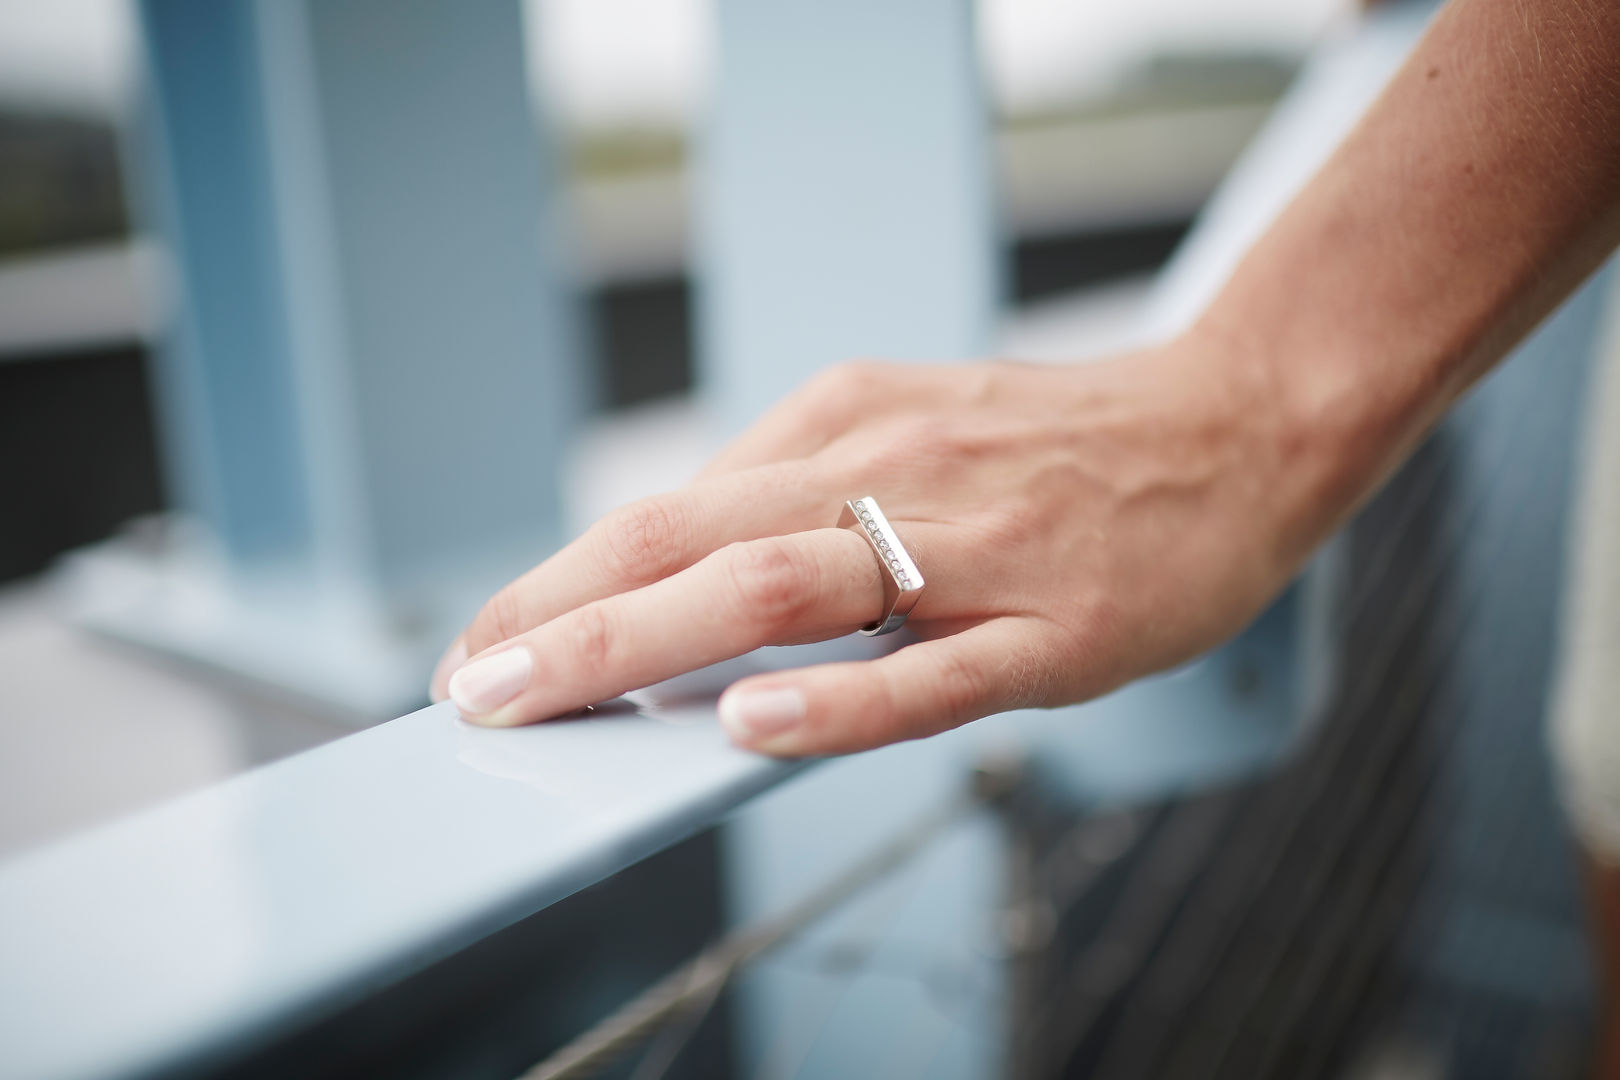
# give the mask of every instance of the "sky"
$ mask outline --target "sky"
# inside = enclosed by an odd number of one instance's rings
[[[1301,51],[1351,8],[1347,0],[1006,0],[981,0],[978,8],[987,77],[993,94],[1005,112],[1064,101],[1106,83],[1121,67],[1157,49],[1215,44]],[[682,121],[700,101],[709,46],[709,0],[525,0],[534,86],[566,122],[583,125]],[[0,0],[0,98],[35,100],[88,112],[117,112],[131,78],[131,0]]]

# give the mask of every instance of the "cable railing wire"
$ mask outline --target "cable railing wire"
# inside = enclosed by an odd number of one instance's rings
[[[793,937],[852,897],[912,859],[947,830],[1004,793],[1010,781],[999,773],[1005,766],[990,764],[981,769],[971,790],[926,813],[893,838],[778,915],[728,934],[523,1074],[520,1080],[576,1080],[594,1075],[652,1037],[657,1031],[706,1007],[742,967]]]

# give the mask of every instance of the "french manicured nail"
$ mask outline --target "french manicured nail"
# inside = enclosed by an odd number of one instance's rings
[[[448,695],[449,680],[468,658],[468,651],[464,638],[458,636],[436,664],[430,682],[430,699],[436,703],[445,700]]]
[[[806,702],[803,693],[793,688],[751,691],[730,691],[723,695],[718,704],[720,722],[734,738],[744,741],[780,734],[797,724],[806,714]]]
[[[449,680],[449,694],[461,713],[472,716],[483,716],[493,712],[513,699],[528,683],[532,669],[532,658],[528,649],[518,645],[463,665]]]

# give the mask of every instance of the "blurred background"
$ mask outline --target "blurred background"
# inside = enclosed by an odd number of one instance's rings
[[[1078,360],[1175,330],[1396,65],[1433,6],[1321,0],[753,4],[740,0],[534,0],[507,2],[0,0],[0,858],[419,707],[433,658],[486,594],[617,503],[677,484],[749,417],[820,367],[848,358]],[[1571,844],[1557,811],[1542,739],[1578,404],[1604,305],[1590,287],[1471,400],[1257,628],[1209,660],[1040,729],[1015,797],[949,828],[820,924],[743,973],[635,1075],[1198,1076],[1583,1076],[1591,1037],[1592,979]],[[965,782],[973,762],[950,747],[882,753],[815,771],[709,831],[239,1068],[353,1075],[513,1075],[712,939],[827,878],[879,818],[897,820]]]

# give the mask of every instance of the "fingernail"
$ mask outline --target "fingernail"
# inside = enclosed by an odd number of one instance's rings
[[[532,658],[528,649],[518,646],[476,660],[461,667],[449,680],[449,695],[456,705],[464,714],[474,716],[487,715],[509,702],[528,684],[532,668]]]
[[[436,664],[430,682],[430,699],[436,703],[443,701],[448,695],[449,680],[468,658],[468,651],[464,638],[458,636]]]
[[[804,717],[806,710],[806,700],[799,690],[791,688],[755,691],[730,691],[723,695],[718,704],[719,717],[723,726],[735,739],[748,740],[778,734],[792,727]]]

